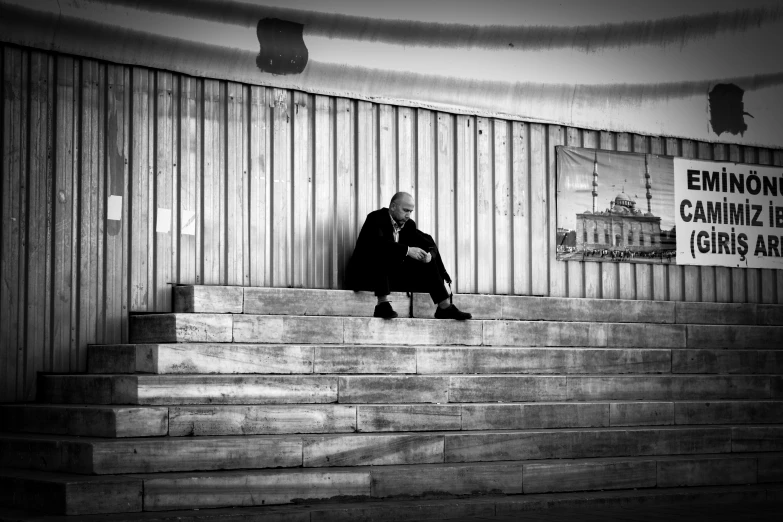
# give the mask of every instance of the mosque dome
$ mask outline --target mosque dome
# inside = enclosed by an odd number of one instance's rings
[[[616,196],[614,202],[615,206],[621,206],[631,208],[635,208],[636,202],[623,192]]]

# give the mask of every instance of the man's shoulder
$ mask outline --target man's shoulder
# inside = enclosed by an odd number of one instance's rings
[[[384,208],[379,209],[369,213],[367,216],[366,221],[379,221],[383,220],[390,221],[389,213],[388,209],[384,207]]]
[[[369,213],[366,218],[362,226],[362,230],[376,229],[380,228],[383,229],[388,225],[389,229],[391,229],[391,223],[388,212],[388,209],[382,208]]]

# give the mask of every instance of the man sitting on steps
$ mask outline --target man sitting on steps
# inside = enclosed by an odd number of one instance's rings
[[[393,196],[388,209],[382,208],[369,214],[360,232],[354,252],[346,271],[346,287],[355,290],[373,290],[378,300],[373,316],[389,319],[399,316],[391,306],[389,295],[391,291],[419,291],[429,293],[436,306],[435,318],[464,320],[472,318],[471,314],[461,311],[450,302],[450,296],[444,285],[444,281],[450,284],[451,280],[444,266],[432,237],[418,230],[410,215],[414,209],[414,200],[409,193],[399,192]]]

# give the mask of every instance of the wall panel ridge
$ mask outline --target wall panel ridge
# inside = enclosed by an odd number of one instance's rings
[[[783,151],[573,128],[409,108],[114,64],[9,46],[2,47],[0,197],[0,401],[31,400],[37,371],[84,371],[86,344],[127,342],[128,313],[170,310],[173,284],[341,288],[356,237],[368,213],[385,205],[397,190],[412,192],[416,202],[414,220],[435,237],[457,292],[579,297],[696,301],[783,303],[783,273],[772,270],[555,261],[557,146],[564,145],[783,166]]]

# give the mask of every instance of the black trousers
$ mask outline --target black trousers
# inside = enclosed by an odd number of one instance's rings
[[[439,256],[439,252],[435,251],[429,263],[420,262],[407,257],[402,261],[393,261],[381,260],[371,269],[373,273],[373,288],[376,296],[388,295],[392,291],[400,291],[429,293],[435,305],[448,298],[449,294],[444,285],[445,278],[439,267],[441,266],[435,256]]]

